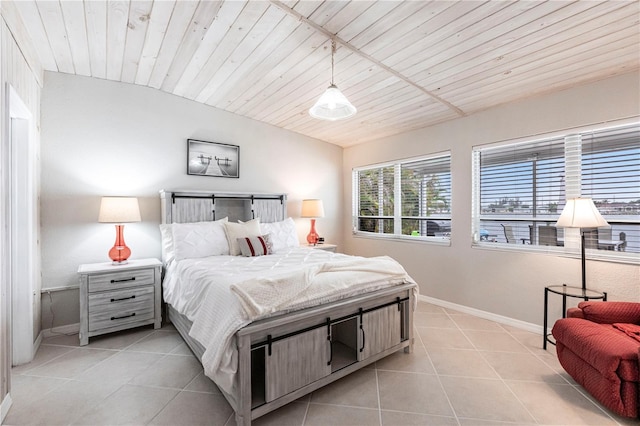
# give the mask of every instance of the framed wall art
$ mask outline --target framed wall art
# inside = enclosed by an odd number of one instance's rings
[[[187,146],[188,151],[187,160],[187,175],[193,175],[218,177],[239,178],[239,146],[221,143],[187,139]]]

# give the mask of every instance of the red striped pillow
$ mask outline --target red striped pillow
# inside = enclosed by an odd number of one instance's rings
[[[240,249],[242,255],[246,257],[250,257],[266,255],[272,254],[273,250],[272,241],[271,243],[270,234],[265,234],[267,235],[258,236],[237,238],[238,245]]]

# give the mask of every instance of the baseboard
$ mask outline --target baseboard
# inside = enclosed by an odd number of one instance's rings
[[[5,397],[2,402],[0,406],[0,424],[2,424],[9,410],[12,405],[12,400],[9,392]]]
[[[542,334],[543,327],[539,325],[522,321],[492,313],[442,300],[423,295],[419,295],[419,300],[442,307],[465,313],[513,327],[538,334]]]
[[[80,328],[79,323],[73,323],[75,324],[70,324],[51,328],[43,330],[41,334],[45,338],[56,336],[62,334],[66,335],[79,333]]]

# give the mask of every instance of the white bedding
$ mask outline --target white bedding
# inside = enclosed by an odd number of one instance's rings
[[[255,320],[269,316],[333,301],[390,286],[414,282],[396,261],[387,257],[368,259],[306,248],[291,248],[278,254],[256,257],[220,256],[174,261],[168,265],[163,283],[164,300],[194,323],[189,334],[201,343],[205,350],[202,361],[205,371],[221,388],[230,394],[234,394],[234,380],[237,367],[237,352],[234,335],[236,331]],[[278,296],[271,300],[263,290],[276,282],[290,286],[285,300]],[[245,299],[244,304],[254,305],[244,310],[240,295]],[[348,272],[347,267],[353,268],[359,265],[360,271]]]

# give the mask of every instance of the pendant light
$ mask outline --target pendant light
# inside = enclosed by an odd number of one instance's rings
[[[354,115],[358,110],[351,104],[334,83],[333,79],[334,75],[334,57],[336,49],[336,43],[332,39],[331,66],[331,84],[322,96],[318,100],[313,107],[309,110],[309,114],[315,118],[332,121],[340,120],[348,118]]]

